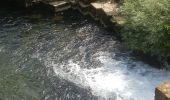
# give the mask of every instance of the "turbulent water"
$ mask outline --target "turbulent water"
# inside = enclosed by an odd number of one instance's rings
[[[157,69],[155,67],[141,61],[135,59],[124,47],[113,35],[108,35],[113,33],[109,33],[90,19],[87,19],[75,12],[64,14],[63,20],[57,20],[63,17],[54,18],[50,17],[43,17],[37,18],[33,15],[27,15],[20,11],[0,10],[0,100],[154,100],[154,90],[156,86],[162,82],[170,79],[170,72],[168,71]]]

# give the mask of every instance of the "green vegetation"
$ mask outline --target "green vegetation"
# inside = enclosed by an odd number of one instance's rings
[[[122,15],[125,16],[127,20],[123,27],[121,34],[123,39],[129,48],[130,49],[134,51],[139,51],[144,53],[148,53],[152,55],[155,55],[161,58],[168,59],[166,58],[170,57],[170,0],[124,0],[123,6],[121,8]]]

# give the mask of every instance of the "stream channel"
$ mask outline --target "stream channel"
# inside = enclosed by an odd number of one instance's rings
[[[43,16],[40,18],[35,18],[35,15],[30,15],[26,14],[22,11],[5,9],[1,9],[0,12],[0,100],[154,100],[154,95],[155,87],[159,84],[170,79],[170,72],[162,69],[157,69],[155,66],[138,59],[132,55],[130,51],[126,50],[125,46],[114,37],[114,32],[109,32],[95,22],[90,18],[86,18],[77,12],[73,12],[67,11],[57,18],[62,20],[57,20],[49,16]]]

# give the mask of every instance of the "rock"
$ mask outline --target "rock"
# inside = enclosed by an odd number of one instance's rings
[[[155,93],[155,100],[170,100],[170,81],[169,81],[167,82],[166,82],[162,84],[161,84],[156,88]]]

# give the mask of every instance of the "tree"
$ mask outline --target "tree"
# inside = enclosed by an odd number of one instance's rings
[[[121,33],[123,39],[130,49],[136,51],[141,51],[145,53],[150,53],[151,55],[155,55],[161,57],[159,58],[163,58],[168,59],[166,58],[170,57],[170,0],[124,0],[123,6],[121,7],[121,11],[123,15],[127,18],[127,22],[125,23]]]

